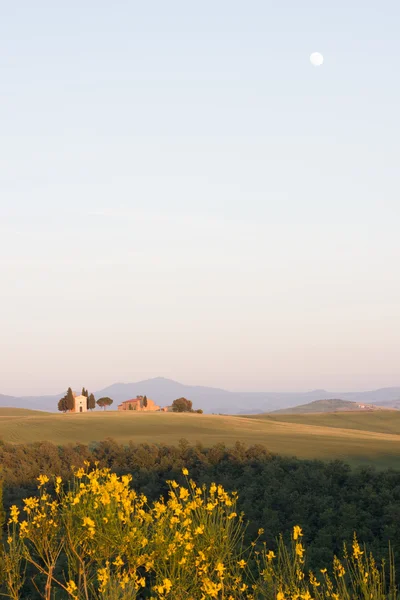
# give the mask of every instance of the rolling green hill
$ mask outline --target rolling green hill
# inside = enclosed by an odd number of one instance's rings
[[[381,410],[383,411],[353,411],[326,413],[310,413],[288,414],[283,413],[279,414],[275,413],[259,415],[248,415],[249,419],[265,420],[269,422],[282,422],[333,428],[348,429],[380,433],[400,435],[400,411]]]
[[[342,459],[352,463],[372,463],[380,467],[391,466],[400,468],[400,436],[396,431],[382,432],[362,430],[359,426],[353,429],[343,426],[333,426],[320,423],[290,422],[272,415],[255,418],[230,416],[160,413],[150,414],[142,413],[95,412],[88,414],[32,414],[21,416],[0,416],[0,439],[13,443],[24,443],[47,440],[56,444],[66,444],[70,442],[88,443],[102,440],[108,437],[123,443],[131,441],[135,443],[147,442],[173,444],[184,438],[193,443],[199,442],[206,446],[222,442],[229,446],[240,440],[247,445],[262,444],[275,453],[303,458]]]
[[[22,408],[10,407],[0,407],[0,417],[23,417],[36,416],[51,415],[52,413],[47,412],[38,410],[34,410]]]
[[[300,405],[290,408],[282,409],[274,411],[270,414],[286,414],[309,413],[330,413],[338,411],[365,411],[365,408],[360,408],[359,403],[338,399],[328,399],[326,400],[318,400],[305,404]],[[378,408],[371,405],[362,405],[370,407],[376,410],[383,410],[382,408]]]

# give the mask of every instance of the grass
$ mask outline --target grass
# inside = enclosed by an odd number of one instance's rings
[[[282,422],[311,425],[335,428],[351,429],[391,434],[400,434],[400,411],[383,410],[370,412],[352,411],[327,413],[301,414],[278,414],[252,415],[247,418],[262,419],[271,422]]]
[[[10,407],[0,407],[0,417],[10,417],[33,416],[37,416],[50,415],[53,414],[45,411],[26,409],[22,408]]]
[[[290,408],[273,411],[274,414],[288,414],[326,412],[330,413],[336,411],[356,410],[360,410],[358,403],[339,399],[327,399],[325,400],[317,400]]]
[[[120,442],[176,444],[182,437],[192,443],[201,442],[205,447],[221,442],[231,446],[238,440],[248,445],[261,443],[272,452],[302,458],[341,459],[353,464],[373,464],[379,468],[389,467],[400,468],[400,423],[397,413],[344,414],[324,415],[261,415],[249,417],[164,413],[146,414],[119,413],[115,411],[80,414],[58,414],[27,411],[25,415],[18,412],[15,416],[0,414],[0,439],[12,443],[26,443],[46,440],[60,445],[77,442],[88,443],[110,437]],[[376,431],[378,427],[389,430]],[[360,421],[348,421],[357,417]],[[383,419],[379,425],[378,418]]]

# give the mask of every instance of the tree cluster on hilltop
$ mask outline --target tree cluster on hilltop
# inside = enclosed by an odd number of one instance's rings
[[[105,410],[109,406],[113,405],[113,399],[106,397],[102,397],[96,400],[94,394],[89,392],[84,386],[81,391],[81,395],[86,397],[87,401],[87,410],[92,410],[96,408],[96,404]],[[172,411],[180,413],[186,412],[203,414],[203,410],[201,409],[194,410],[193,407],[192,401],[182,397],[173,401],[172,406]],[[75,406],[75,398],[71,387],[69,387],[65,396],[62,397],[58,402],[58,410],[65,413],[68,412],[73,411]],[[148,405],[148,400],[146,395],[142,398],[143,406],[145,409]],[[132,410],[131,406],[128,408]]]
[[[75,405],[75,400],[73,392],[71,387],[69,387],[65,396],[61,398],[58,402],[58,410],[65,413],[74,409]],[[81,395],[86,397],[87,401],[87,410],[92,410],[96,408],[96,401],[93,393],[89,393],[89,391],[83,387],[82,390]]]
[[[180,412],[178,413],[187,412],[193,413],[195,412],[201,414],[203,413],[202,409],[194,410],[192,407],[192,401],[189,400],[183,397],[182,397],[173,401],[172,406],[172,411],[175,412]]]

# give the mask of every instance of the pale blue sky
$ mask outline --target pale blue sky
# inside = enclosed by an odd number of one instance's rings
[[[163,376],[190,383],[246,390],[364,389],[400,384],[399,108],[400,8],[398,1],[231,1],[81,1],[58,2],[22,0],[0,4],[0,275],[1,297],[0,336],[0,394],[57,393],[68,385],[96,389],[113,382]],[[309,54],[322,51],[326,61],[320,69],[310,66]]]

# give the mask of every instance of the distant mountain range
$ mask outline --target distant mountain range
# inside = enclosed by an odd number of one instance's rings
[[[389,408],[400,408],[400,387],[382,388],[374,391],[358,392],[329,392],[325,390],[315,390],[307,392],[233,392],[222,389],[202,386],[194,386],[182,384],[166,378],[159,377],[134,383],[116,383],[94,393],[96,398],[103,396],[109,396],[115,401],[111,409],[115,410],[119,402],[141,395],[146,395],[162,406],[171,404],[173,400],[182,396],[192,400],[195,408],[201,408],[208,413],[245,414],[255,414],[275,411],[279,409],[286,409],[318,400],[328,400],[332,398],[381,406]],[[10,406],[40,410],[57,411],[57,402],[66,393],[63,391],[56,395],[19,397],[0,395],[0,407]]]

